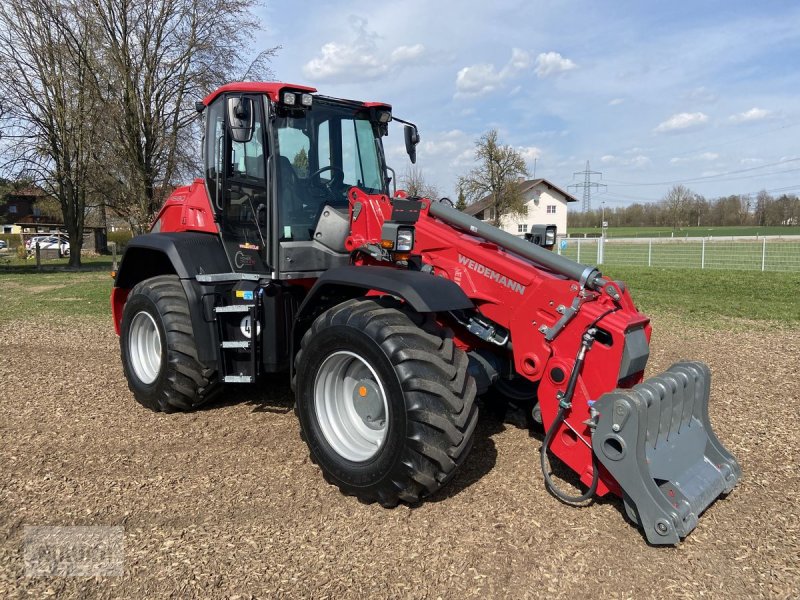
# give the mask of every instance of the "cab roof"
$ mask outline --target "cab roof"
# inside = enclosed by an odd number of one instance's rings
[[[265,94],[273,101],[278,101],[281,91],[285,89],[300,92],[312,93],[317,92],[316,88],[303,85],[281,82],[233,82],[221,86],[202,100],[202,104],[207,106],[223,93],[230,92],[256,93]],[[391,105],[379,102],[367,102],[355,101],[366,107],[385,107],[391,111]]]

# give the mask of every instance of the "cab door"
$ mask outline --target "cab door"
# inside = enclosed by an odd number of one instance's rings
[[[265,135],[263,98],[257,95],[239,94],[225,94],[216,99],[207,109],[205,163],[207,188],[219,227],[220,236],[232,269],[236,272],[266,274],[271,272],[269,265],[269,192],[267,163],[268,143]]]

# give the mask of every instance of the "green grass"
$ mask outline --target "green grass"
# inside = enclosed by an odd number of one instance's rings
[[[108,271],[63,271],[48,273],[22,273],[16,274],[0,273],[0,323],[21,319],[71,318],[77,316],[107,319],[111,328],[110,309],[110,294],[113,282]]]
[[[607,267],[604,271],[605,276],[625,281],[637,305],[645,314],[664,314],[697,324],[706,324],[714,327],[728,326],[731,318],[764,322],[765,327],[775,324],[800,325],[800,274],[674,269],[651,269],[635,267]],[[62,272],[47,273],[0,274],[0,322],[24,319],[67,318],[81,316],[105,320],[111,328],[109,296],[113,284],[108,272]]]
[[[800,242],[767,240],[766,253],[762,255],[764,248],[762,240],[709,241],[693,240],[686,242],[680,240],[672,242],[638,242],[609,242],[605,244],[604,261],[606,268],[618,266],[668,268],[693,268],[717,269],[761,271],[763,266],[765,271],[800,272]],[[561,255],[590,265],[597,260],[597,242],[593,240],[569,240],[565,249],[561,250]]]
[[[718,326],[726,317],[796,325],[800,323],[800,273],[770,273],[714,270],[676,269],[651,269],[635,267],[606,267],[603,271],[605,276],[625,281],[638,308],[645,313],[667,313],[692,321]]]
[[[800,235],[800,226],[723,226],[719,227],[691,227],[674,230],[674,237],[705,237],[775,235]],[[608,227],[607,232],[608,237],[673,237],[673,229],[669,227]],[[601,228],[597,227],[568,227],[568,235],[591,234],[600,236]]]
[[[35,258],[19,259],[15,253],[0,253],[0,276],[6,273],[35,273],[37,270]],[[82,269],[89,270],[101,270],[108,271],[112,270],[112,264],[113,260],[111,256],[90,255],[90,254],[81,256]],[[57,259],[44,259],[41,261],[42,271],[62,271],[67,266],[69,261],[68,257]],[[120,258],[118,255],[118,262]]]

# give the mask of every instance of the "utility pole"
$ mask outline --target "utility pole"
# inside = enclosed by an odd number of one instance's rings
[[[586,167],[584,171],[574,172],[573,178],[578,175],[583,175],[584,179],[583,182],[575,183],[568,186],[568,188],[573,188],[575,189],[582,188],[583,192],[582,211],[587,213],[591,208],[591,189],[599,190],[601,187],[606,189],[607,185],[592,181],[592,175],[598,175],[602,180],[602,173],[600,172],[590,170],[590,165],[588,159],[586,162]]]

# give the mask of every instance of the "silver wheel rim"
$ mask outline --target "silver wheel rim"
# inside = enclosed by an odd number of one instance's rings
[[[327,357],[318,370],[314,385],[314,401],[315,413],[324,437],[333,450],[342,457],[353,462],[364,462],[375,456],[383,444],[388,430],[388,403],[382,383],[372,366],[364,359],[355,353],[347,351],[337,351]]]
[[[160,334],[154,318],[147,311],[141,311],[132,318],[128,340],[128,348],[131,365],[135,374],[139,380],[146,384],[152,384],[156,379],[160,371],[162,358],[162,350]]]

